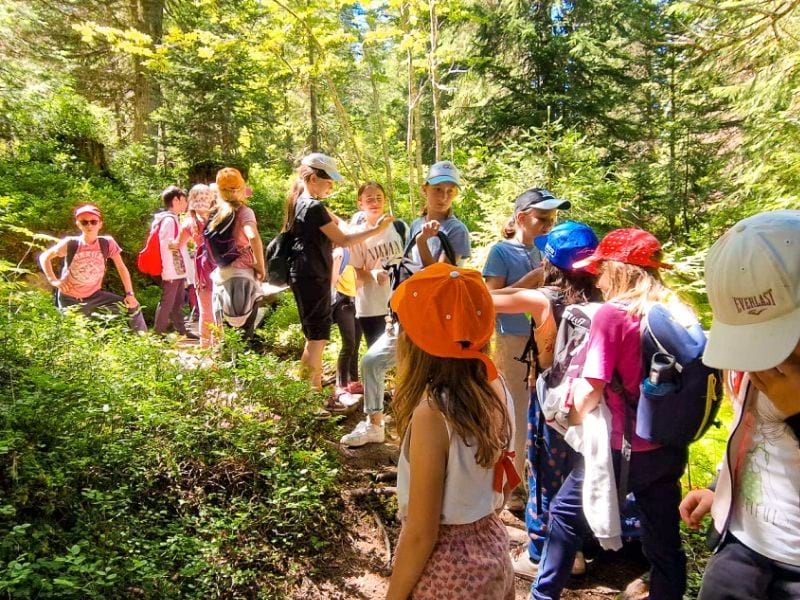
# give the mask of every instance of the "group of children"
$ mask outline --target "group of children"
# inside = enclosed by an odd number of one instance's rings
[[[363,331],[369,346],[361,362],[365,419],[340,441],[351,448],[385,441],[384,392],[386,371],[398,366],[392,407],[401,442],[397,490],[401,532],[387,598],[514,598],[514,573],[526,570],[533,579],[531,599],[558,599],[572,572],[580,570],[580,546],[591,531],[605,547],[618,548],[612,523],[608,537],[603,536],[604,506],[586,493],[588,450],[575,451],[567,442],[600,416],[608,422],[599,451],[609,456],[612,480],[623,475],[638,507],[643,551],[650,563],[650,598],[682,599],[686,588],[686,560],[679,534],[679,519],[694,528],[711,511],[714,554],[706,569],[700,598],[800,598],[800,245],[800,210],[764,213],[739,222],[712,246],[706,261],[706,281],[713,320],[704,362],[726,371],[726,384],[735,407],[734,424],[714,490],[691,490],[681,502],[680,479],[687,465],[687,448],[655,444],[635,435],[627,402],[638,397],[643,375],[640,338],[643,318],[653,304],[669,305],[672,315],[693,317],[659,275],[666,268],[658,240],[642,229],[616,229],[600,240],[586,224],[568,221],[555,225],[557,212],[571,207],[542,188],[527,190],[517,198],[502,241],[492,248],[482,274],[459,266],[471,253],[469,232],[452,210],[463,181],[450,160],[433,164],[423,186],[425,210],[408,228],[385,213],[385,191],[372,181],[358,189],[359,214],[346,224],[323,204],[341,177],[332,158],[317,153],[304,157],[286,204],[284,231],[290,234],[289,285],[296,300],[306,342],[301,363],[312,386],[322,388],[322,353],[335,319],[344,339],[332,402],[362,390],[358,378],[358,342]],[[202,245],[202,231],[212,231],[234,215],[237,260],[215,269],[212,283],[198,284],[201,319],[209,314],[210,296],[204,291],[242,276],[260,282],[266,274],[254,212],[245,205],[246,187],[239,171],[225,169],[217,176],[218,196],[199,185],[186,197],[177,189],[164,191],[166,243],[164,293],[156,320],[156,330],[177,314],[171,301],[184,286],[188,261],[181,250],[189,238]],[[101,238],[102,214],[94,205],[74,210],[81,237],[64,239],[41,255],[41,264],[63,307],[78,303],[86,313],[101,305],[124,304],[136,329],[145,328],[118,245],[109,237]],[[581,369],[569,385],[565,436],[544,421],[532,381],[552,364],[562,316],[595,303]],[[502,508],[525,508],[530,545],[513,563],[506,530],[497,516]],[[99,290],[107,257],[114,261],[127,294],[122,298]],[[530,375],[520,363],[532,331],[534,361]],[[61,278],[55,275],[50,264],[55,255],[66,258]],[[188,206],[189,218],[181,224],[175,216]],[[528,467],[527,490],[518,483]],[[487,352],[494,336],[493,360]]]

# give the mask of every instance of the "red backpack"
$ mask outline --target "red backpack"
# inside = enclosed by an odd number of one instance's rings
[[[160,230],[165,220],[162,219],[156,227],[152,228],[149,233],[143,249],[139,252],[137,260],[137,267],[142,273],[156,277],[162,275],[162,267],[160,241]],[[172,219],[175,225],[175,235],[177,238],[178,232],[178,227],[177,220]]]

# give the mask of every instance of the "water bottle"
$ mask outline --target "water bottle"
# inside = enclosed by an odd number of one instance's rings
[[[652,356],[649,374],[644,383],[644,393],[661,396],[674,391],[676,387],[677,373],[675,357],[669,354],[661,352],[657,352]]]

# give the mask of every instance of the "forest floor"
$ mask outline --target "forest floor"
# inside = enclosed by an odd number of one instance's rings
[[[300,584],[292,591],[290,597],[299,600],[329,599],[334,600],[367,600],[384,598],[387,591],[391,564],[399,533],[399,524],[395,518],[396,502],[394,491],[399,440],[390,421],[387,425],[387,440],[385,444],[370,444],[362,448],[348,449],[340,446],[337,440],[331,440],[342,458],[342,493],[341,536],[316,562],[313,569],[301,578]],[[594,600],[617,598],[627,586],[646,571],[647,564],[637,545],[626,546],[620,553],[597,552],[588,563],[586,575],[573,578],[562,596],[565,600],[589,599]],[[531,582],[516,578],[516,600],[528,600]],[[506,524],[524,531],[524,522],[516,515],[504,510],[501,516]],[[360,411],[341,419],[343,430],[349,431],[362,417]],[[630,594],[623,596],[630,600],[646,599],[647,593]]]

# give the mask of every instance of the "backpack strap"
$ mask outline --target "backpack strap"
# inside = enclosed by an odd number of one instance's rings
[[[447,259],[450,264],[455,266],[457,261],[456,260],[455,252],[447,236],[443,231],[440,231],[436,234],[440,241],[442,250],[444,252]],[[408,257],[412,249],[416,243],[416,239],[420,235],[421,231],[418,232],[409,238],[403,252],[403,257]]]
[[[527,365],[525,379],[526,387],[529,381],[531,366],[535,367],[535,371],[537,375],[542,372],[541,366],[539,360],[539,350],[535,338],[536,324],[532,318],[530,320],[530,333],[527,343],[519,357],[514,357],[514,359]],[[562,293],[548,287],[544,287],[537,290],[549,300],[557,330],[560,323],[566,306],[564,302],[564,297]]]
[[[621,377],[618,371],[614,370],[610,387],[623,399],[624,415],[624,422],[622,439],[621,444],[621,451],[620,470],[617,484],[618,502],[621,508],[623,507],[627,494],[632,446],[632,440],[634,429],[635,414],[632,410],[634,405],[627,391],[622,383]]]
[[[67,252],[65,258],[65,265],[67,269],[74,258],[79,246],[79,239],[75,237],[69,239],[67,246]],[[110,245],[108,239],[103,236],[99,236],[98,239],[100,249],[104,260],[108,259],[110,252]]]
[[[401,238],[402,242],[405,248],[408,237],[408,225],[402,220],[398,219],[391,222],[395,230]]]

